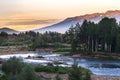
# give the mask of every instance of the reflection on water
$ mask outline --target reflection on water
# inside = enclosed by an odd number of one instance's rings
[[[93,67],[88,69],[92,71],[92,73],[93,73],[97,75],[102,75],[115,76],[120,76],[120,68],[95,68]]]
[[[93,64],[95,65],[91,65],[90,67],[99,68],[120,68],[120,65],[112,64]]]
[[[49,63],[56,65],[53,63],[58,63],[58,62],[60,63],[59,66],[66,66],[64,67],[68,66],[69,67],[73,64],[74,60],[75,59],[77,59],[78,63],[78,65],[88,69],[94,74],[99,75],[107,75],[112,76],[110,75],[115,76],[120,76],[120,61],[118,60],[114,61],[116,60],[111,61],[107,60],[91,59],[90,58],[88,59],[86,58],[73,58],[69,56],[61,56],[57,54],[47,54],[43,53],[45,54],[41,53],[30,53],[26,54],[17,54],[5,55],[1,55],[0,58],[5,59],[7,59],[11,57],[15,56],[19,58],[23,58],[23,62],[34,64],[38,64],[47,65]],[[37,57],[39,56],[41,56],[44,58],[38,59],[38,57],[36,60],[36,56]],[[28,58],[29,57],[31,58]]]

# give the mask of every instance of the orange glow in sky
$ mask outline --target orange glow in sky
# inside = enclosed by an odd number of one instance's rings
[[[80,15],[93,13],[100,12],[104,12],[108,10],[120,10],[120,4],[119,6],[120,0],[0,0],[0,27],[8,27],[13,29],[22,31],[27,30],[39,28],[56,23],[68,17],[78,16]]]

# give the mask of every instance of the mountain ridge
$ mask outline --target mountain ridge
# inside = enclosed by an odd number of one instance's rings
[[[30,31],[40,32],[38,33],[43,33],[47,31],[50,31],[62,33],[66,32],[73,24],[74,27],[75,24],[79,22],[80,24],[81,25],[85,19],[86,20],[96,23],[98,23],[102,18],[106,17],[111,18],[115,18],[119,24],[120,20],[120,10],[108,10],[110,11],[106,11],[105,13],[95,13],[82,15],[73,17],[69,17],[60,22],[57,23],[52,25],[41,28],[35,29]],[[7,34],[11,34],[16,33],[16,34],[20,33],[20,32],[13,29],[8,28],[4,27],[5,28],[0,28],[0,32],[4,32],[2,31],[9,33]]]
[[[0,28],[0,33],[3,32],[5,32],[9,34],[14,34],[12,33],[18,34],[19,32],[19,31],[9,28],[3,27],[5,28]]]
[[[69,17],[62,21],[58,23],[52,25],[37,29],[36,29],[32,31],[43,33],[47,31],[54,31],[58,32],[63,33],[70,28],[71,25],[74,25],[79,22],[81,25],[85,19],[86,20],[96,23],[97,23],[102,19],[105,17],[111,18],[115,18],[117,21],[118,23],[120,20],[120,10],[108,10],[110,11],[106,11],[105,13],[95,13],[82,15],[73,17]]]

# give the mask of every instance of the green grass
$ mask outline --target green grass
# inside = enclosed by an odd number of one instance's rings
[[[2,42],[1,44],[0,42],[0,46],[12,46],[19,45],[23,45],[25,43],[21,42]]]
[[[54,66],[48,66],[36,65],[38,66],[34,66],[36,72],[41,72],[54,73],[64,74],[69,72],[71,69],[71,68],[66,67]]]
[[[40,65],[36,65],[34,66],[33,66],[36,72],[41,72],[54,73],[64,74],[68,74],[72,69],[72,67],[68,67],[54,66],[44,66]],[[83,74],[87,72],[88,72],[90,71],[84,68],[80,67],[79,66],[79,70],[80,68]]]
[[[54,53],[55,52],[71,52],[71,48],[59,48],[55,49]]]

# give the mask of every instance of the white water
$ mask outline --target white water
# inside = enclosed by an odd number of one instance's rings
[[[14,56],[18,58],[22,58],[23,60],[23,62],[33,64],[38,64],[47,65],[48,63],[52,63],[54,64],[53,60],[54,61],[58,61],[64,64],[61,64],[58,66],[69,67],[73,64],[74,60],[75,59],[69,56],[61,56],[57,54],[51,54],[35,53],[29,53],[27,54],[18,54],[2,55],[0,57],[2,59],[9,59],[10,57],[14,57]],[[116,76],[120,76],[120,61],[117,60],[117,61],[104,60],[94,59],[81,58],[77,58],[77,59],[79,66],[81,66],[90,70],[93,74],[100,75]],[[45,59],[40,59],[40,60],[32,58],[28,58],[28,56],[32,57],[43,56],[44,58]]]

